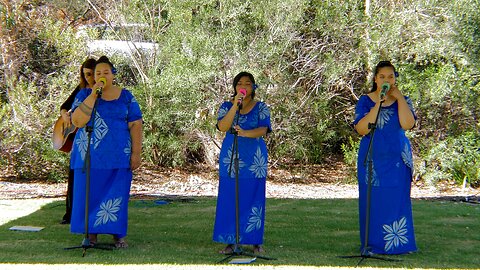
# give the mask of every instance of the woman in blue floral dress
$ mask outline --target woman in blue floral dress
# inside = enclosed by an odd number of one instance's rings
[[[102,91],[87,89],[83,89],[78,93],[72,106],[72,123],[79,128],[74,140],[71,158],[71,167],[74,171],[74,196],[71,229],[71,233],[85,233],[85,193],[86,172],[84,165],[88,141],[86,126],[90,126],[94,118],[94,125],[90,147],[91,166],[90,177],[89,206],[89,236],[90,244],[94,245],[97,240],[97,234],[112,234],[116,248],[126,248],[127,244],[124,238],[127,233],[129,193],[132,179],[132,171],[140,167],[141,157],[142,131],[142,116],[139,105],[130,91],[121,88],[113,84],[115,69],[107,57],[103,56],[97,60],[95,67],[95,84],[92,89],[104,88]],[[92,111],[97,98],[96,114],[92,116]]]
[[[234,160],[233,154],[234,132],[238,133],[239,175],[239,244],[253,245],[253,251],[257,253],[264,251],[262,247],[263,241],[265,213],[265,193],[268,156],[266,145],[263,138],[267,133],[271,132],[270,111],[265,103],[254,99],[256,86],[253,75],[246,72],[241,72],[233,80],[234,95],[231,100],[224,102],[219,109],[217,127],[221,131],[226,133],[222,146],[219,159],[219,186],[213,240],[227,245],[220,253],[228,254],[233,252],[236,241],[235,175]]]
[[[361,96],[357,104],[354,124],[356,131],[364,137],[361,139],[357,162],[359,191],[359,215],[361,248],[362,254],[400,254],[412,252],[417,250],[414,232],[410,194],[413,170],[412,152],[410,143],[404,132],[414,127],[416,117],[410,99],[402,95],[395,83],[397,75],[395,68],[389,61],[380,61],[375,69],[372,91],[368,94]],[[365,248],[365,234],[367,198],[368,174],[367,170],[368,166],[363,163],[367,154],[370,137],[370,130],[369,123],[374,123],[380,106],[382,106],[379,115],[374,137],[372,158],[373,162],[369,230],[368,244]],[[385,82],[391,86],[389,91],[382,97],[382,86]]]

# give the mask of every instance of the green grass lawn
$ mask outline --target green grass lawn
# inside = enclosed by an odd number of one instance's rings
[[[216,252],[224,246],[211,241],[213,226],[216,198],[198,198],[172,200],[168,205],[158,205],[152,200],[131,200],[130,205],[129,233],[127,237],[129,248],[125,250],[116,250],[110,251],[88,248],[86,256],[82,257],[82,249],[62,250],[66,247],[80,245],[84,236],[70,234],[68,225],[57,224],[64,212],[64,201],[50,203],[37,212],[0,226],[0,263],[45,263],[49,264],[76,263],[121,264],[150,264],[161,263],[184,264],[214,264],[225,257]],[[336,266],[355,266],[359,259],[345,259],[338,256],[359,254],[359,242],[357,200],[348,199],[310,200],[286,199],[268,199],[265,232],[265,255],[278,259],[269,261],[259,259],[253,264]],[[398,262],[390,262],[367,259],[361,266],[412,268],[480,268],[480,205],[455,202],[414,200],[414,219],[419,252],[414,254],[389,257],[402,260]],[[41,232],[21,232],[8,230],[13,225],[28,225],[46,227]],[[111,236],[99,235],[99,243],[112,243]]]

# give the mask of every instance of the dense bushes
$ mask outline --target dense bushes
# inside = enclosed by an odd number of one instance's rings
[[[50,129],[61,102],[75,86],[77,68],[87,53],[84,40],[75,39],[75,28],[84,21],[119,25],[134,22],[146,25],[141,30],[142,38],[159,44],[159,51],[148,53],[133,49],[130,56],[110,55],[120,70],[119,82],[132,90],[141,104],[145,119],[144,161],[165,166],[181,166],[191,162],[214,162],[220,138],[214,127],[216,111],[220,103],[231,94],[231,80],[238,71],[247,70],[255,74],[259,85],[258,97],[270,103],[274,133],[267,139],[272,159],[277,166],[292,163],[320,163],[328,155],[344,155],[346,163],[354,169],[359,137],[351,129],[354,107],[360,95],[368,91],[373,66],[380,60],[391,59],[400,71],[399,84],[403,92],[412,98],[419,118],[416,128],[409,133],[417,158],[416,176],[429,182],[452,179],[478,186],[480,93],[478,70],[480,66],[478,29],[480,25],[477,1],[413,1],[398,3],[394,1],[323,1],[319,0],[227,1],[152,1],[130,0],[114,6],[91,0],[94,6],[78,1],[69,5],[54,1],[48,6],[41,5],[42,15],[65,14],[55,20],[34,20],[27,25],[21,15],[40,16],[27,8],[11,4],[2,8],[2,41],[17,41],[27,45],[14,51],[3,48],[0,88],[2,94],[0,134],[3,163],[17,166],[15,174],[24,176],[41,175],[51,178],[60,173],[67,159],[49,148]],[[138,32],[118,31],[112,37],[136,40]],[[34,30],[30,36],[22,36],[12,31],[22,25]],[[31,169],[28,174],[23,171],[27,163]],[[22,66],[12,73],[10,66]],[[50,168],[42,173],[40,168]]]

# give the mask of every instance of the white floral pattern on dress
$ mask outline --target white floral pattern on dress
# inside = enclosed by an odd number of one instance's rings
[[[411,99],[407,97],[406,100],[408,106],[411,111],[414,112],[413,103]]]
[[[374,164],[372,164],[373,171],[372,176],[372,186],[379,186],[380,184],[380,182],[378,178],[376,173]],[[365,178],[365,182],[368,186],[369,178],[368,180],[369,174],[369,167],[367,163]]]
[[[384,250],[387,252],[392,249],[396,248],[401,245],[406,244],[408,243],[408,239],[406,236],[408,232],[407,228],[407,221],[405,217],[403,217],[398,221],[394,221],[392,225],[391,226],[386,224],[383,225],[384,233],[386,234],[383,239],[386,241],[385,244]]]
[[[127,155],[131,155],[131,138],[128,138],[127,145],[124,149],[124,153]]]
[[[413,159],[412,154],[409,148],[407,143],[406,142],[403,150],[401,154],[403,162],[407,165],[405,166],[407,166],[413,170]]]
[[[105,137],[109,130],[107,124],[98,112],[96,112],[95,122],[94,129],[94,148],[96,149],[103,138]]]
[[[105,122],[100,116],[97,112],[96,117],[95,124],[94,128],[95,130],[93,134],[94,135],[92,139],[94,141],[93,145],[95,149],[99,146],[98,145],[108,132],[108,127]],[[86,128],[83,128],[79,130],[79,136],[77,140],[75,140],[76,143],[78,147],[82,160],[85,160],[85,157],[87,149],[88,141],[88,135],[86,131]]]
[[[358,119],[360,115],[359,113],[355,113],[354,118],[354,119]]]
[[[84,101],[77,100],[79,99],[75,98],[73,104],[72,103],[72,108],[76,108]]]
[[[232,127],[237,126],[235,125],[240,125],[240,126],[244,125],[247,121],[247,117],[243,115],[240,115],[240,117],[238,117],[238,114],[236,114],[233,121],[232,122]],[[238,118],[238,123],[237,121]]]
[[[236,236],[233,234],[223,234],[218,236],[218,242],[230,244],[232,244],[236,243]],[[241,242],[241,234],[239,237],[239,242]]]
[[[390,120],[390,118],[394,113],[394,111],[390,109],[384,108],[383,107],[380,111],[380,114],[378,118],[377,127],[381,129],[383,128],[386,123]]]
[[[249,218],[248,223],[246,230],[247,233],[252,232],[252,231],[261,229],[263,218],[263,208],[261,207],[253,207]]]
[[[228,109],[225,107],[221,107],[219,110],[218,114],[218,118],[220,119],[224,117],[228,112]]]
[[[122,201],[122,197],[118,197],[118,198],[109,200],[101,203],[100,208],[96,215],[96,221],[94,225],[94,227],[110,222],[116,222],[118,219],[117,213],[120,209],[120,206]]]
[[[226,166],[228,172],[228,170],[230,170],[229,173],[230,177],[234,178],[235,176],[235,167],[234,169],[235,163],[234,165],[235,158],[232,154],[233,148],[233,146],[231,146],[228,151],[227,154],[222,161],[224,166]],[[238,169],[240,172],[241,168],[242,168],[246,166],[245,162],[239,157],[238,163],[239,168]]]
[[[138,103],[138,102],[134,96],[133,95],[130,101],[132,103]]]
[[[262,154],[262,150],[258,147],[254,156],[253,162],[249,169],[255,176],[255,178],[265,178],[267,175],[267,160]]]
[[[81,156],[81,158],[84,162],[87,149],[88,137],[86,132],[85,129],[80,129],[78,132],[78,137],[75,141],[76,143]]]
[[[259,117],[262,121],[263,120],[267,118],[270,117],[270,112],[267,105],[265,103],[261,102],[260,104],[259,102]]]

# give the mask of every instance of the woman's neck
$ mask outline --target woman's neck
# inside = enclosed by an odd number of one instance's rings
[[[248,96],[244,98],[242,103],[245,105],[248,105],[253,99],[252,100],[251,96]]]
[[[242,103],[242,107],[240,111],[243,114],[249,113],[255,104],[255,100],[250,97],[248,97],[244,99]]]
[[[116,99],[119,97],[119,92],[120,94],[119,88],[114,86],[109,86],[108,88],[104,88],[103,90],[103,94],[102,95],[103,99],[107,100],[111,100]]]

